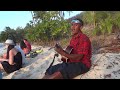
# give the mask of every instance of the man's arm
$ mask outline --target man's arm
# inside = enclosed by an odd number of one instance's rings
[[[62,48],[57,48],[56,51],[63,56],[64,56],[72,60],[81,60],[83,58],[83,54],[69,54],[65,52]]]
[[[72,60],[81,60],[82,59],[84,55],[82,54],[68,54],[64,52],[63,51],[63,56],[64,56]]]
[[[65,52],[62,48],[56,48],[56,51],[63,56],[64,56],[72,60],[80,60],[84,57],[83,56],[88,54],[89,52],[90,44],[89,39],[85,38],[81,43],[80,46],[78,45],[77,53],[79,54],[69,54]]]

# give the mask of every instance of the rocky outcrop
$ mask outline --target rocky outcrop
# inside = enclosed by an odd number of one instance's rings
[[[89,71],[86,73],[82,75],[80,75],[74,78],[77,79],[119,79],[120,77],[120,53],[117,54],[113,53],[104,53],[102,54],[97,54],[92,56],[92,61],[93,59],[92,64],[92,66],[90,70],[91,71]]]
[[[39,54],[37,57],[33,58],[28,58],[28,61],[24,67],[19,70],[16,71],[8,75],[4,74],[3,79],[41,79],[43,77],[46,70],[49,66],[53,60],[54,54],[55,54],[53,50],[47,51],[46,49],[46,52]],[[56,64],[60,62],[57,60],[55,60],[55,63],[53,64]],[[56,59],[58,58],[54,58]]]

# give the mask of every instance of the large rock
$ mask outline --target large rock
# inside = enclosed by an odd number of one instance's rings
[[[120,53],[117,54],[113,53],[104,53],[102,54],[97,54],[92,56],[92,66],[90,70],[86,73],[78,76],[73,79],[119,79],[120,77]],[[48,68],[52,61],[55,53],[53,52],[55,51],[52,50],[48,51],[42,54],[40,54],[35,58],[30,61],[28,65],[24,67],[19,70],[12,73],[3,77],[3,79],[41,79],[43,77],[46,70]],[[55,61],[54,65],[62,62],[57,61],[60,59],[60,54],[59,57],[55,59]]]
[[[21,69],[14,72],[8,75],[3,76],[3,79],[41,79],[43,77],[46,70],[49,66],[53,60],[53,59],[55,52],[52,50],[48,51],[45,51],[47,52],[40,54],[36,57],[32,59],[29,60],[27,64],[26,62],[26,65],[22,68]],[[56,59],[54,64],[57,63],[55,64],[59,63]]]
[[[106,54],[104,53],[102,54],[93,55],[92,58],[93,62],[92,60],[92,66],[90,70],[91,71],[89,71],[86,73],[78,76],[73,79],[119,79],[120,77],[120,53],[117,54],[113,53],[106,53]]]

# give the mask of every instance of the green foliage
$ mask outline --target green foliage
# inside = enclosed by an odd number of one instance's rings
[[[69,24],[66,20],[65,21],[63,17],[65,16],[63,15],[64,13],[60,11],[33,11],[32,14],[33,12],[33,16],[35,21],[35,25],[29,24],[27,24],[26,28],[25,26],[26,32],[25,38],[26,37],[27,39],[28,37],[30,41],[48,41],[61,39],[58,37],[67,37],[68,34],[67,34],[69,31],[68,32]]]
[[[112,29],[113,25],[120,27],[120,12],[117,12],[113,11],[115,12],[105,11],[90,11],[85,13],[84,12],[85,16],[83,16],[83,20],[86,20],[83,22],[86,22],[88,24],[93,24],[94,26],[93,35],[98,35],[103,34],[103,35],[107,34],[111,34],[112,33]]]

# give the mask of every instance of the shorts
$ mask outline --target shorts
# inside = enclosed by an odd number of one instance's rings
[[[18,64],[11,65],[6,61],[1,62],[2,65],[4,70],[5,70],[6,74],[7,72],[8,74],[20,69],[17,65]]]
[[[89,68],[86,67],[83,63],[79,62],[66,62],[68,63],[64,62],[63,63],[55,65],[46,70],[46,73],[50,75],[58,71],[60,71],[64,79],[71,79],[77,76],[78,75],[85,73],[90,70],[89,69]]]

